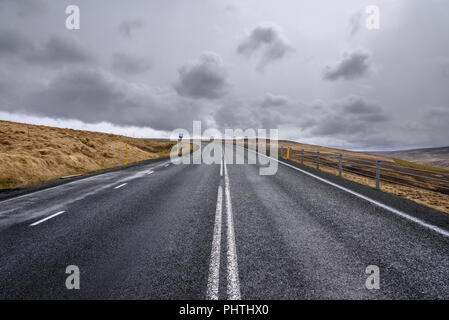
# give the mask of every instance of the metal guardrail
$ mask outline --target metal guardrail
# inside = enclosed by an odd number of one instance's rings
[[[342,177],[344,172],[374,180],[377,189],[380,190],[382,182],[424,190],[449,196],[449,173],[418,169],[408,167],[390,162],[378,160],[359,159],[352,157],[340,154],[316,151],[318,152],[313,152],[302,150],[297,150],[280,146],[280,157],[298,162],[302,165],[313,167],[317,170],[321,170],[320,167],[325,167],[337,170],[337,176]]]

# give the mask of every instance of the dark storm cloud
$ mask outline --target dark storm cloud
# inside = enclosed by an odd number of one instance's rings
[[[372,123],[389,121],[388,120],[388,116],[384,114],[367,114],[369,115],[364,115],[360,116],[360,120]]]
[[[107,72],[101,70],[80,68],[72,71],[63,72],[50,83],[33,94],[27,96],[21,108],[7,111],[16,111],[34,115],[51,117],[61,119],[77,119],[87,123],[97,123],[105,121],[119,125],[146,126],[158,130],[171,130],[177,127],[191,127],[192,120],[202,119],[206,113],[202,104],[179,98],[177,94],[171,90],[162,93],[155,90],[122,80]]]
[[[56,78],[47,86],[29,98],[29,111],[44,115],[51,115],[62,118],[74,118],[89,122],[96,121],[101,121],[103,116],[111,117],[107,115],[126,103],[134,104],[127,99],[125,88],[120,87],[120,85],[111,78],[99,72],[92,70],[78,70],[61,74]]]
[[[144,26],[144,24],[143,20],[138,19],[135,19],[131,20],[125,20],[120,23],[118,27],[119,32],[125,37],[130,38],[132,37],[132,34],[134,30],[145,27]]]
[[[179,95],[192,98],[217,99],[225,95],[227,92],[229,86],[227,82],[227,74],[220,56],[212,52],[206,52],[200,55],[198,60],[183,66],[178,70],[179,74],[179,78],[177,83],[174,86]]]
[[[260,103],[261,107],[265,108],[285,105],[288,103],[288,98],[284,96],[276,95],[274,95],[270,93],[268,93],[261,101]]]
[[[381,107],[376,104],[371,102],[366,101],[366,100],[359,96],[351,96],[338,103],[343,106],[343,111],[347,113],[358,114],[371,114],[376,113],[381,111]]]
[[[113,55],[112,68],[116,71],[120,73],[127,74],[140,74],[145,72],[150,69],[150,64],[145,58],[136,56],[129,55],[121,53],[117,53]]]
[[[431,107],[427,112],[427,116],[432,117],[430,118],[448,117],[449,117],[449,108],[445,108]]]
[[[359,96],[350,96],[343,99],[327,103],[317,115],[317,121],[315,126],[311,128],[310,133],[319,136],[343,136],[350,135],[353,137],[361,137],[366,134],[378,131],[378,123],[388,122],[388,118],[380,106],[376,103]]]
[[[327,139],[335,139],[359,141],[373,139],[379,139],[379,133],[387,128],[389,119],[381,107],[377,103],[360,96],[353,95],[338,100],[322,101],[311,103],[305,103],[283,96],[268,94],[264,97],[253,101],[231,100],[227,101],[215,112],[214,116],[220,128],[261,128],[265,129],[276,128],[282,128],[293,131],[296,136],[307,137],[315,137]]]
[[[364,25],[365,15],[363,5],[354,0],[337,3],[331,0],[304,3],[296,0],[288,0],[281,6],[267,0],[257,1],[257,15],[251,5],[238,2],[238,12],[221,1],[195,1],[174,6],[157,1],[136,1],[130,6],[119,0],[77,0],[81,10],[82,28],[78,31],[69,31],[64,28],[66,16],[64,9],[71,2],[48,0],[0,0],[0,110],[65,119],[79,119],[89,123],[108,121],[117,125],[134,125],[165,129],[183,126],[192,119],[206,119],[228,127],[279,127],[281,136],[290,129],[296,139],[308,138],[310,143],[328,144],[338,138],[344,147],[353,142],[360,148],[384,140],[386,146],[392,137],[405,144],[442,145],[449,141],[448,112],[449,91],[447,87],[449,76],[449,1],[402,1],[398,4],[383,3],[381,29],[368,31]],[[186,57],[196,58],[203,50],[215,50],[231,68],[224,68],[220,59],[211,58],[211,64],[200,60],[176,70],[184,64]],[[276,25],[261,25],[257,19],[272,16],[284,28],[282,32]],[[248,73],[248,64],[259,69],[274,67],[265,76]],[[373,56],[353,50],[359,46],[373,51]],[[346,97],[353,92],[362,95],[337,101],[335,97]],[[238,34],[249,26],[253,27],[242,37]],[[348,53],[342,58],[340,48],[346,48]],[[376,70],[376,76],[370,76],[370,70]],[[147,60],[153,66],[149,73]],[[297,58],[293,54],[293,48],[297,48]]]
[[[259,68],[262,68],[271,62],[281,59],[288,53],[294,51],[288,40],[282,33],[280,28],[272,23],[268,25],[260,25],[254,28],[250,33],[237,48],[237,53],[249,57],[257,53],[260,54]]]
[[[45,43],[37,47],[26,55],[26,59],[31,62],[42,66],[59,67],[65,64],[80,64],[92,62],[94,57],[75,40],[53,35]]]
[[[232,100],[222,102],[221,106],[214,114],[214,118],[216,121],[219,128],[224,129],[229,128],[236,129],[234,128],[246,129],[251,128],[255,129],[262,128],[277,128],[280,123],[285,123],[285,119],[282,119],[282,114],[277,111],[271,111],[271,109],[260,110],[260,105],[256,103],[252,103],[247,101],[237,100],[230,99]]]
[[[31,39],[19,32],[14,30],[5,29],[0,32],[0,57],[14,59],[27,63],[48,67],[59,67],[65,64],[89,63],[94,60],[91,54],[80,45],[76,40],[53,35],[48,38],[44,43],[34,43]]]
[[[16,55],[25,53],[28,51],[33,49],[33,45],[30,39],[21,33],[15,30],[9,29],[0,30],[0,57],[7,55]]]
[[[24,16],[35,15],[36,13],[40,13],[44,11],[46,7],[45,3],[41,0],[0,0],[0,10],[9,10],[14,9],[19,16]]]
[[[352,135],[359,133],[364,133],[366,129],[363,123],[351,121],[344,117],[339,115],[328,115],[321,120],[310,132],[315,135],[320,136],[331,136],[335,137],[337,135],[351,134]]]
[[[354,79],[359,78],[366,74],[370,67],[369,61],[370,55],[369,53],[362,51],[357,51],[350,53],[344,53],[342,60],[337,63],[333,66],[327,66],[324,70],[323,75],[324,79],[332,81],[337,80],[341,78],[346,80],[350,80]]]
[[[8,75],[0,71],[0,109],[3,108],[3,110],[8,103],[8,101],[15,90],[14,85],[8,78]]]
[[[292,101],[289,97],[268,93],[261,98],[250,100],[232,99],[223,101],[220,108],[215,112],[214,117],[218,125],[222,128],[231,128],[236,127],[243,128],[266,128],[264,129],[275,128],[287,124],[296,124],[302,123],[307,120],[301,116],[303,109],[301,105],[295,101]]]

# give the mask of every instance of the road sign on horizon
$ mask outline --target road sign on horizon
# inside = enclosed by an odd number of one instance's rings
[[[183,134],[181,132],[179,135],[179,139],[182,139],[183,138]]]

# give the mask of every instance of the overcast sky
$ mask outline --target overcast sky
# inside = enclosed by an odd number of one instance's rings
[[[204,128],[279,129],[280,138],[310,143],[355,149],[395,149],[449,145],[449,0],[397,0],[393,1],[329,0],[228,0],[135,0],[131,1],[107,0],[46,0],[0,0],[0,119],[83,129],[112,132],[139,137],[168,136],[173,129],[185,128],[191,131],[193,120],[201,120]],[[79,5],[81,13],[81,30],[67,30],[65,8],[71,4]],[[365,10],[369,4],[380,8],[380,30],[366,29],[367,14]]]

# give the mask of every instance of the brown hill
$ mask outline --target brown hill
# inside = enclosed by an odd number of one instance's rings
[[[356,173],[361,171],[356,168],[367,164],[373,166],[376,160],[381,160],[383,165],[387,164],[404,166],[400,171],[409,171],[405,168],[411,168],[429,170],[429,173],[418,173],[423,176],[429,175],[429,179],[437,173],[442,172],[449,172],[449,170],[432,167],[401,160],[394,157],[387,153],[383,153],[379,155],[344,150],[317,146],[288,141],[279,141],[279,146],[288,147],[292,148],[291,161],[300,162],[300,152],[303,148],[308,157],[304,162],[304,165],[315,168],[316,164],[314,155],[317,151],[321,151],[320,162],[320,170],[334,175],[338,175],[337,162],[337,155],[342,154],[344,159],[350,158],[354,160],[355,164],[349,166],[354,172],[344,172],[342,178],[375,188],[375,179]],[[444,212],[449,213],[449,196],[447,195],[382,181],[381,184],[381,190],[402,198],[408,199],[416,202]],[[374,169],[370,169],[370,176],[374,175]],[[405,176],[408,179],[413,180],[413,177]],[[429,180],[430,184],[435,182],[433,180]],[[434,156],[439,152],[433,152]],[[445,154],[441,151],[440,156]]]
[[[146,160],[168,156],[171,148],[175,144],[167,140],[159,140],[137,139],[111,134],[33,125],[4,121],[0,121],[0,189],[22,187],[41,183],[58,179],[65,176],[88,173],[126,165],[126,143],[128,145],[129,164]]]
[[[438,148],[432,148],[416,149],[399,151],[383,152],[376,152],[376,154],[387,156],[413,162],[427,166],[437,167],[447,169],[449,169],[449,147],[442,147]]]

